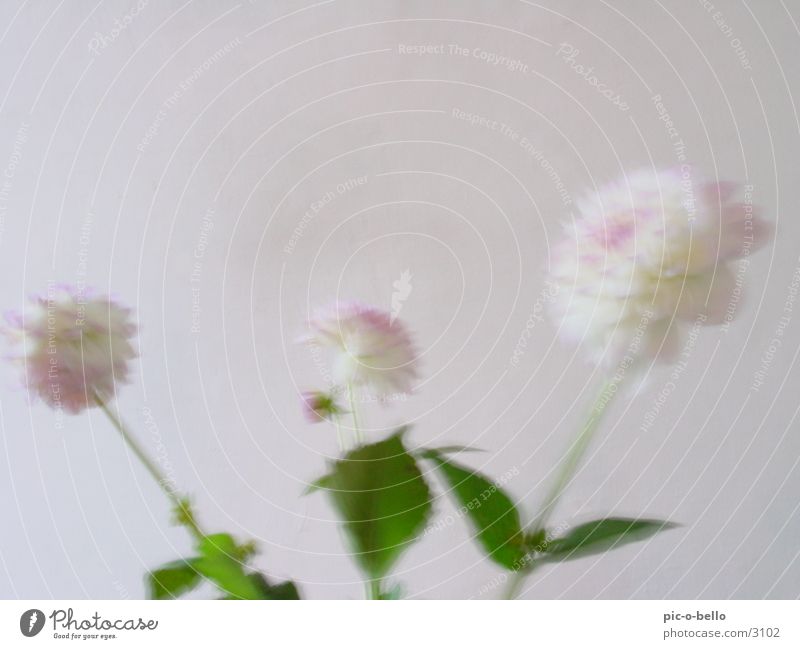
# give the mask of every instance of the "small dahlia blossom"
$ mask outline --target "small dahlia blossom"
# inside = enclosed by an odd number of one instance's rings
[[[643,354],[662,360],[672,360],[678,350],[678,322],[718,323],[733,317],[728,305],[736,278],[728,262],[748,255],[766,239],[767,227],[754,213],[752,205],[731,200],[739,185],[732,183],[705,182],[677,169],[661,171],[643,170],[627,175],[576,202],[577,214],[565,237],[553,250],[550,276],[559,289],[551,305],[551,315],[562,334],[571,341],[585,344],[595,360],[615,364],[627,355]]]
[[[26,382],[30,391],[52,407],[75,414],[96,404],[97,398],[103,403],[113,396],[115,383],[128,381],[128,363],[136,354],[130,340],[137,330],[130,318],[130,311],[108,298],[81,294],[67,286],[49,290],[47,296],[34,299],[32,310],[24,315],[16,314],[6,316],[10,326],[6,332],[23,345],[23,353],[15,358],[24,368]]]
[[[390,314],[374,307],[354,302],[337,304],[317,312],[309,323],[311,334],[303,339],[307,342],[331,350],[333,355],[333,374],[335,381],[342,385],[369,386],[379,393],[409,392],[417,375],[415,347],[407,330],[399,320],[392,321]]]

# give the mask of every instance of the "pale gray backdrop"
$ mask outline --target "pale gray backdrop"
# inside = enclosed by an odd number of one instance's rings
[[[539,319],[550,247],[579,192],[637,166],[675,166],[684,155],[697,171],[746,183],[777,233],[742,274],[745,291],[729,329],[704,328],[676,382],[661,368],[637,400],[618,402],[553,522],[560,526],[610,512],[671,518],[684,527],[609,554],[545,569],[526,584],[526,598],[793,598],[800,594],[797,352],[800,324],[789,302],[798,285],[798,91],[800,2],[786,1],[358,1],[120,2],[4,2],[0,24],[0,261],[2,309],[15,309],[50,281],[87,281],[135,308],[141,326],[133,382],[120,388],[120,406],[140,438],[195,501],[204,525],[260,540],[259,566],[278,577],[293,577],[309,598],[360,598],[363,590],[323,495],[301,496],[307,481],[320,474],[337,448],[332,430],[304,422],[297,401],[298,389],[324,385],[319,367],[296,341],[310,308],[338,297],[363,299],[389,309],[395,282],[408,269],[411,288],[400,313],[419,341],[423,379],[415,396],[386,406],[365,404],[364,418],[377,438],[393,425],[413,422],[412,443],[472,444],[489,450],[464,459],[503,481],[530,516],[597,383],[593,368]],[[191,551],[186,533],[168,524],[168,503],[98,413],[58,419],[42,404],[29,404],[14,372],[5,364],[0,372],[0,596],[11,598],[142,598],[144,570]],[[499,596],[499,571],[481,556],[446,498],[435,505],[443,524],[405,555],[395,575],[412,598],[486,598]]]

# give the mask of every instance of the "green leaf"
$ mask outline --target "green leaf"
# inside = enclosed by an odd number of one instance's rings
[[[325,475],[309,483],[304,491],[303,490],[303,495],[308,495],[315,492],[320,490],[324,490],[330,488],[329,476]]]
[[[188,560],[180,560],[165,565],[148,575],[148,581],[151,597],[155,599],[164,599],[175,598],[197,586],[202,577],[214,583],[225,593],[224,599],[300,599],[296,586],[291,582],[285,582],[272,586],[263,574],[249,571],[246,562],[257,550],[254,542],[239,544],[228,534],[221,533],[207,536],[201,539],[198,544],[199,557]]]
[[[428,450],[424,456],[432,460],[450,487],[450,492],[461,506],[461,512],[467,515],[478,541],[487,554],[493,561],[510,570],[517,570],[525,564],[526,547],[525,538],[521,526],[519,513],[510,497],[498,486],[479,473],[450,461],[434,450]]]
[[[291,581],[286,581],[269,587],[269,589],[265,591],[263,599],[280,600],[300,600],[301,598],[296,585]]]
[[[549,541],[540,547],[543,553],[540,559],[544,561],[560,561],[574,559],[601,552],[645,539],[659,532],[678,527],[673,523],[659,520],[643,519],[607,518],[593,521],[580,525],[567,532],[566,536]]]
[[[379,580],[387,574],[394,563],[422,529],[431,511],[431,493],[414,459],[406,450],[402,441],[403,428],[384,441],[358,448],[336,463],[332,471],[321,483],[331,496],[334,505],[344,522],[345,529],[351,541],[356,559],[363,571],[373,580]]]
[[[263,574],[257,572],[253,572],[248,575],[251,580],[256,586],[262,594],[261,599],[274,600],[297,600],[301,599],[296,586],[293,582],[289,581],[283,582],[272,586]]]
[[[201,576],[193,564],[193,560],[179,560],[164,565],[148,574],[149,597],[152,599],[161,600],[177,598],[182,594],[191,590],[197,586],[200,580]]]
[[[247,568],[243,560],[244,550],[238,546],[232,537],[227,534],[222,533],[206,536],[199,542],[198,547],[201,556],[193,561],[195,568],[206,578],[214,583],[222,590],[233,598],[238,599],[262,599],[262,593],[246,572]]]

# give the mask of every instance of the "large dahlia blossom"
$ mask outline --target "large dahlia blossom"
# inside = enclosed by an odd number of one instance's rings
[[[584,344],[595,360],[615,364],[627,356],[644,355],[662,360],[672,360],[679,348],[679,322],[720,323],[736,313],[731,313],[731,294],[741,281],[728,262],[747,255],[765,240],[766,225],[755,216],[747,193],[745,203],[732,200],[739,187],[736,183],[707,182],[693,177],[687,167],[662,171],[642,170],[629,174],[576,202],[577,216],[567,228],[567,236],[553,250],[550,276],[559,289],[550,309],[560,333],[572,341]],[[745,268],[748,262],[743,259],[738,268]]]
[[[106,297],[83,295],[68,287],[53,287],[46,296],[35,298],[30,312],[25,314],[11,314],[6,317],[10,325],[7,332],[24,347],[22,353],[15,357],[24,367],[25,377],[29,390],[55,409],[61,409],[74,414],[112,398],[116,382],[126,382],[129,374],[128,364],[136,355],[130,340],[137,330],[130,317],[130,311]]]
[[[391,315],[374,307],[355,302],[334,304],[326,309],[317,311],[309,323],[311,333],[303,339],[309,343],[331,350],[333,360],[333,379],[340,385],[366,386],[381,394],[409,392],[417,375],[415,347],[407,330],[399,320],[392,321]]]

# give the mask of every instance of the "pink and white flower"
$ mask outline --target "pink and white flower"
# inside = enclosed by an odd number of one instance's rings
[[[312,332],[303,340],[331,351],[333,364],[333,377],[339,385],[367,386],[382,394],[409,392],[417,375],[417,355],[409,333],[399,320],[392,321],[390,314],[374,307],[355,302],[337,303],[318,311],[308,324]]]
[[[109,298],[80,294],[68,286],[51,287],[46,297],[34,298],[32,309],[27,314],[7,314],[8,326],[5,333],[23,346],[22,354],[12,357],[24,367],[25,381],[30,391],[52,407],[74,414],[112,398],[115,391],[115,384],[127,382],[129,373],[128,362],[137,356],[130,340],[136,331],[129,309],[122,307]]]
[[[736,183],[699,181],[685,168],[662,171],[642,170],[627,175],[576,202],[578,216],[567,229],[567,235],[553,250],[550,277],[559,289],[550,311],[562,335],[571,341],[585,344],[593,359],[615,364],[630,351],[669,361],[677,352],[679,321],[723,322],[736,278],[728,263],[739,257],[745,257],[765,241],[769,228],[755,215],[751,204],[731,200],[739,187]]]

